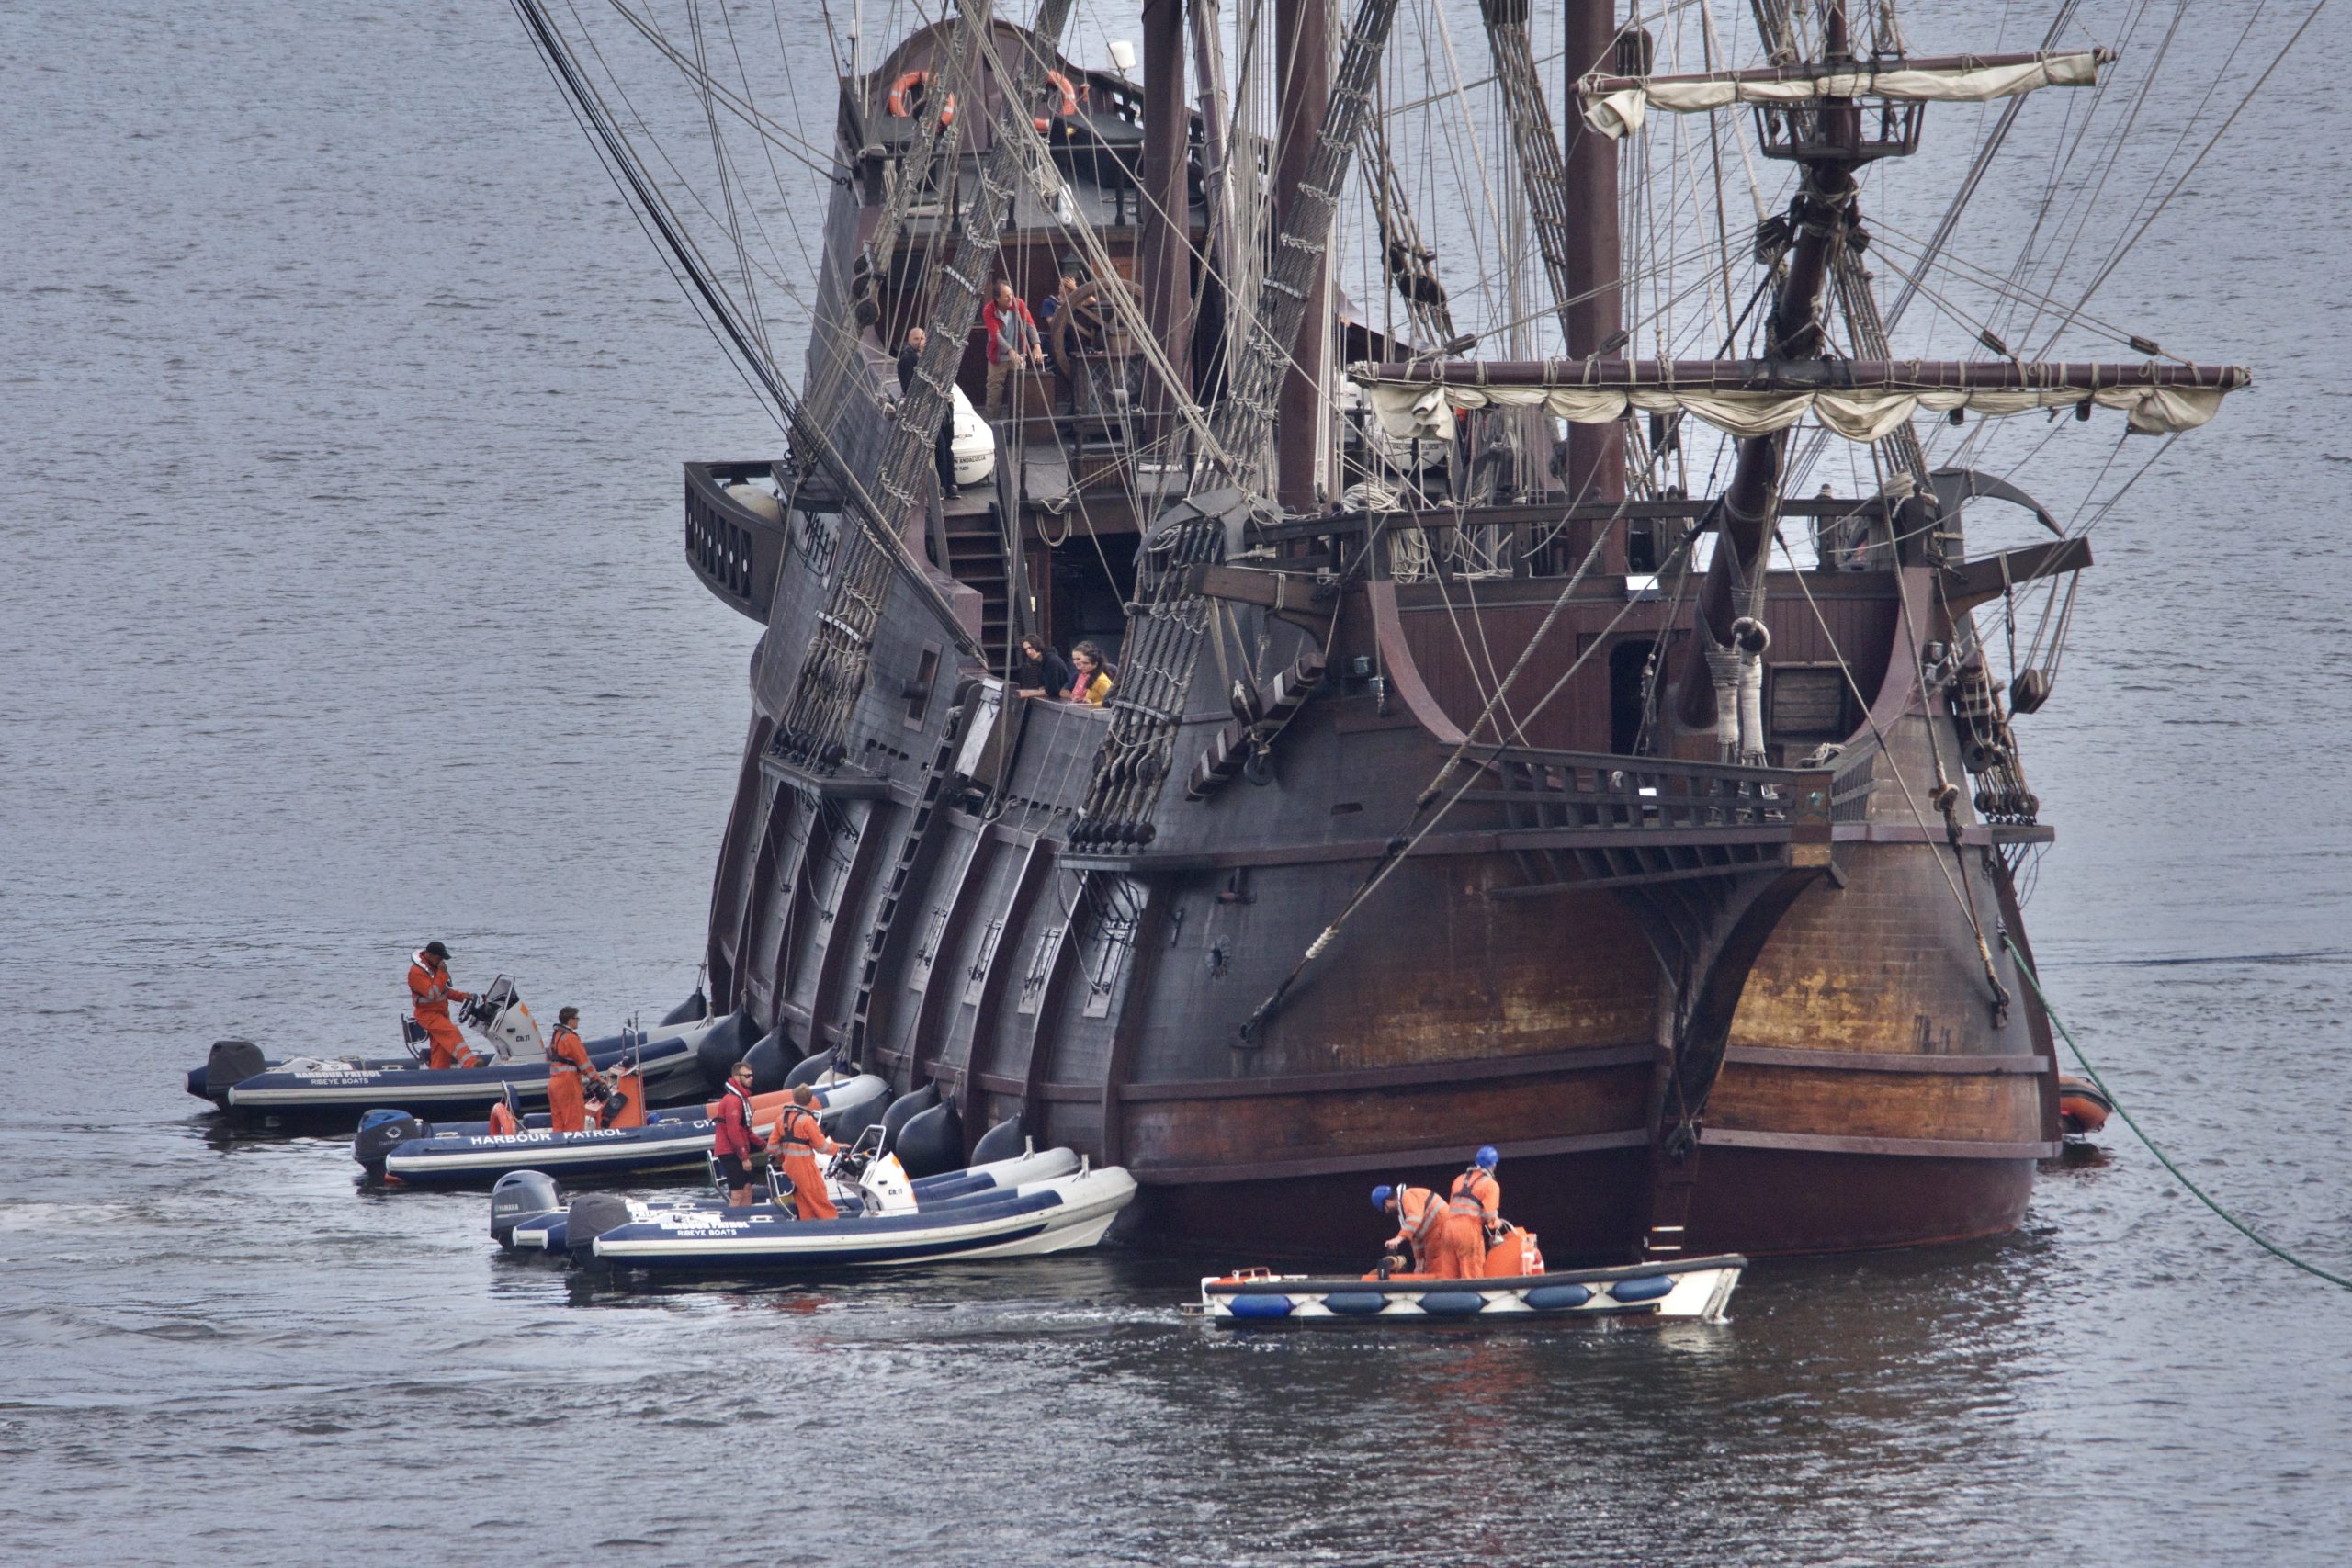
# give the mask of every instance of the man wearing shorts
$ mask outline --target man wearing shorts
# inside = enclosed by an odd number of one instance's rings
[[[748,1061],[739,1060],[733,1066],[727,1085],[710,1111],[717,1126],[713,1151],[719,1167],[721,1182],[727,1189],[731,1205],[749,1206],[752,1200],[752,1163],[757,1145],[752,1134],[751,1089],[754,1072]]]

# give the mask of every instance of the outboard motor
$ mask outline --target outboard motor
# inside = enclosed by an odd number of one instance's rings
[[[882,1116],[881,1123],[884,1129],[883,1149],[887,1152],[896,1149],[898,1137],[908,1122],[919,1114],[938,1105],[940,1098],[937,1085],[931,1082],[894,1100]]]
[[[204,1093],[207,1098],[224,1103],[230,1087],[266,1071],[266,1063],[259,1047],[248,1040],[227,1039],[216,1042],[211,1046],[204,1071]]]
[[[707,1092],[717,1093],[724,1087],[734,1061],[744,1055],[744,1045],[750,1038],[752,1026],[747,1015],[739,1010],[714,1025],[698,1044],[696,1054]]]
[[[872,1216],[915,1212],[918,1206],[907,1170],[894,1156],[883,1153],[868,1160],[857,1178],[862,1213]]]
[[[593,1193],[574,1198],[568,1207],[566,1224],[566,1248],[574,1264],[594,1264],[594,1239],[605,1233],[633,1222],[627,1201],[614,1194]]]
[[[432,1136],[431,1125],[402,1111],[392,1109],[375,1109],[364,1113],[354,1141],[353,1156],[373,1177],[382,1177],[389,1154],[401,1145]]]
[[[1020,1115],[1016,1114],[987,1130],[974,1147],[968,1163],[975,1166],[1017,1157],[1023,1155],[1028,1144]]]
[[[798,1064],[799,1052],[791,1042],[783,1025],[779,1025],[758,1041],[743,1055],[754,1069],[752,1091],[754,1095],[771,1093],[788,1086],[787,1071]]]
[[[708,1015],[708,1002],[705,992],[699,983],[691,996],[662,1017],[661,1025],[666,1027],[699,1021]]]
[[[796,1088],[805,1084],[814,1086],[834,1065],[837,1055],[835,1051],[827,1050],[815,1053],[799,1062],[786,1074],[782,1087],[786,1089]]]
[[[891,1147],[910,1177],[917,1179],[944,1174],[963,1168],[963,1134],[959,1111],[953,1103],[940,1103],[910,1118],[899,1131]]]
[[[543,1172],[526,1169],[510,1172],[500,1178],[491,1192],[490,1233],[502,1248],[511,1248],[513,1233],[520,1223],[562,1210],[565,1204],[557,1179]]]

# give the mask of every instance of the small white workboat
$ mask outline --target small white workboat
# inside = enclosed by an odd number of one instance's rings
[[[1197,1314],[1221,1328],[1380,1322],[1404,1324],[1594,1319],[1681,1320],[1720,1324],[1747,1259],[1735,1254],[1676,1261],[1498,1278],[1446,1279],[1412,1275],[1358,1279],[1273,1274],[1260,1268],[1202,1280]]]

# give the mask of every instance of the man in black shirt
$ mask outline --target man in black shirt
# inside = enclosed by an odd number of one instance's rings
[[[952,446],[954,432],[954,411],[952,396],[950,405],[942,417],[934,440],[934,463],[943,494],[954,493],[956,489]],[[910,390],[916,370],[927,340],[925,328],[918,326],[910,329],[896,360],[897,377],[903,399]]]

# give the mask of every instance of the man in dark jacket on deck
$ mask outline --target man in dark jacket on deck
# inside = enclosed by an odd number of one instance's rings
[[[949,405],[944,413],[934,438],[934,465],[943,495],[953,493],[956,488],[954,472],[953,444],[955,415],[952,391]],[[895,363],[903,401],[910,390],[922,351],[927,342],[927,330],[920,326],[910,329]]]

